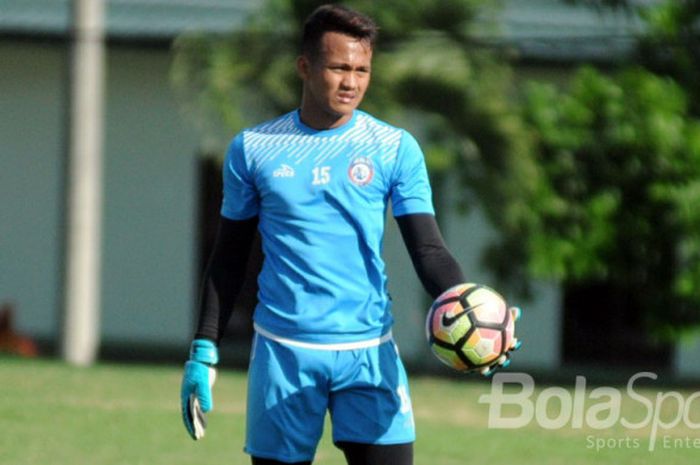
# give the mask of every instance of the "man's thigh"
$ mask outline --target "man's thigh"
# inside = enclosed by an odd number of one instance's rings
[[[329,407],[333,425],[333,438],[335,443],[344,442],[365,444],[386,445],[412,443],[415,439],[415,430],[407,376],[393,340],[376,347],[341,353],[335,363],[334,370],[335,374],[332,381]]]
[[[244,450],[251,455],[259,458],[278,460],[285,462],[303,462],[312,460],[323,431],[324,419],[328,404],[327,382],[324,378],[324,367],[328,358],[328,353],[286,346],[256,334],[251,354],[251,360],[248,373],[248,387],[246,445]]]

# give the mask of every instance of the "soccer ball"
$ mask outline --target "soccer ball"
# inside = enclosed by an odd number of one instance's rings
[[[459,371],[470,371],[479,370],[485,375],[493,364],[506,362],[506,351],[516,348],[518,343],[514,335],[514,322],[519,315],[517,309],[509,309],[503,297],[487,286],[470,283],[465,283],[452,287],[441,294],[431,306],[426,319],[426,335],[432,351],[439,360],[448,366]]]

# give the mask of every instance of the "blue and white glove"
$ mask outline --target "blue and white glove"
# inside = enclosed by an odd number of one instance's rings
[[[498,358],[498,360],[491,365],[481,369],[481,374],[486,377],[491,377],[494,373],[503,368],[506,368],[510,365],[511,361],[512,352],[519,350],[522,345],[522,341],[514,337],[511,346],[511,347],[507,349],[505,353]],[[518,321],[522,314],[522,310],[518,307],[510,307],[509,310],[514,321]]]
[[[204,339],[195,339],[192,343],[190,351],[190,359],[185,363],[184,372],[181,388],[181,405],[183,422],[188,432],[193,439],[198,440],[204,436],[206,425],[206,413],[213,409],[213,401],[211,389],[215,381],[216,373],[214,367],[219,361],[218,350],[214,342]]]

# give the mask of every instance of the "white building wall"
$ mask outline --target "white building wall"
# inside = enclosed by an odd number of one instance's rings
[[[676,348],[675,355],[674,366],[677,377],[696,380],[700,380],[700,335],[697,334],[680,341]]]
[[[61,273],[61,233],[62,209],[64,136],[64,83],[66,56],[61,46],[46,43],[38,45],[21,42],[0,41],[0,302],[12,302],[15,307],[15,323],[19,330],[41,338],[52,338],[59,324],[58,301],[60,297]]]
[[[196,158],[200,139],[179,110],[169,83],[170,52],[166,49],[122,47],[109,49],[106,118],[104,234],[102,297],[102,336],[105,343],[136,342],[140,344],[186,344],[192,332],[196,266]],[[67,56],[65,46],[49,42],[5,41],[0,42],[0,241],[0,302],[9,301],[15,303],[17,329],[34,337],[56,343],[60,340],[64,193],[65,101]]]
[[[197,285],[196,257],[197,159],[199,139],[191,124],[182,115],[169,83],[170,55],[169,50],[116,48],[109,53],[108,68],[106,141],[103,300],[103,336],[106,342],[137,342],[141,344],[186,344],[193,331],[193,310]]]

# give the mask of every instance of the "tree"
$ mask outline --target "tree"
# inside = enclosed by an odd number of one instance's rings
[[[700,121],[691,117],[688,97],[682,88],[671,80],[640,69],[628,69],[608,77],[590,67],[576,73],[568,91],[560,91],[548,84],[531,84],[528,89],[525,116],[536,140],[537,163],[543,171],[542,182],[532,200],[534,229],[528,231],[529,265],[532,274],[557,278],[566,286],[586,283],[605,282],[609,293],[601,299],[612,299],[631,309],[643,325],[661,335],[673,335],[680,329],[700,323],[700,295],[695,291],[700,285],[700,215],[693,206],[700,200]]]
[[[690,98],[690,111],[696,116],[700,116],[700,88],[697,84],[700,80],[700,0],[680,0],[670,1],[666,0],[663,4],[642,10],[645,19],[649,27],[649,33],[641,39],[639,50],[640,61],[648,69],[657,74],[668,76],[672,78],[688,91]]]
[[[700,86],[696,83],[700,82],[700,0],[664,0],[657,2],[639,2],[631,0],[564,0],[570,3],[586,4],[600,9],[609,8],[623,8],[640,16],[646,26],[646,31],[639,37],[636,60],[644,67],[656,74],[671,77],[690,94],[690,110],[693,115],[700,116]]]

